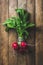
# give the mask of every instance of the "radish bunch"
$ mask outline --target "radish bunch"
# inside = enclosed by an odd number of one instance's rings
[[[27,47],[27,43],[23,41],[22,41],[20,45],[16,42],[13,42],[12,44],[12,48],[13,46],[14,50],[18,50],[19,49],[21,51],[25,50]]]

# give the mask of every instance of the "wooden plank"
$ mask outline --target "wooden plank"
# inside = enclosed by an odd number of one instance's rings
[[[0,2],[0,65],[1,65],[2,62],[1,57],[1,0]]]
[[[27,10],[30,15],[29,18],[30,20],[28,21],[35,23],[35,0],[27,0]],[[30,65],[35,65],[35,50],[33,51],[28,53],[27,56],[27,64]],[[32,45],[35,45],[35,35],[34,28],[30,33],[31,37],[32,38],[28,39],[28,41],[27,42]],[[29,49],[32,50],[32,47]],[[35,48],[34,47],[34,49],[35,49]],[[29,51],[29,50],[28,49],[28,51]]]
[[[26,0],[24,0],[20,1],[22,0],[18,0],[18,8],[21,8],[26,9],[27,4],[26,6]]]
[[[34,21],[35,17],[35,1],[33,0],[27,0],[27,10],[30,14],[32,23],[33,22],[36,22]]]
[[[43,65],[43,0],[36,0],[36,28],[37,26],[36,35],[36,65]]]
[[[26,65],[26,53],[24,56],[21,52],[19,53],[18,54],[18,65]],[[26,0],[18,0],[18,8],[21,8],[26,9]]]
[[[10,30],[9,33],[9,65],[17,65],[17,55],[15,51],[12,47],[12,43],[15,42],[17,42],[17,35],[15,31],[14,30]],[[15,10],[17,7],[17,0],[9,0],[9,17],[16,16],[16,14]]]
[[[9,17],[14,16],[16,16],[16,14],[15,10],[18,6],[17,7],[18,3],[17,2],[19,1],[13,0],[9,0]]]
[[[0,22],[1,26],[1,36],[0,34],[1,38],[1,59],[2,61],[1,60],[2,64],[0,65],[8,65],[8,34],[5,30],[5,28],[2,24],[8,17],[8,0],[1,0],[1,24]]]
[[[18,65],[26,65],[26,54],[23,55],[21,52],[19,52],[17,58],[18,56],[18,61],[17,59],[18,63],[17,61]]]
[[[43,2],[40,0],[41,1],[37,0],[36,1],[36,25],[37,27],[42,26],[43,26],[43,21],[42,23],[43,17],[43,9],[42,4]]]

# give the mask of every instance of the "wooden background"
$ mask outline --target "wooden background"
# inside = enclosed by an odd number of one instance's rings
[[[0,65],[43,65],[43,0],[0,0]],[[16,16],[15,8],[16,9],[17,8],[23,8],[27,10],[31,15],[31,21],[35,23],[36,25],[36,31],[35,29],[33,33],[32,31],[32,34],[31,39],[28,40],[28,43],[32,43],[32,46],[34,44],[35,45],[34,49],[36,50],[32,51],[32,53],[30,53],[23,55],[19,53],[17,53],[13,50],[11,46],[12,44],[12,42],[17,41],[17,36],[14,30],[12,30],[7,33],[5,30],[5,28],[2,24],[7,18],[12,16],[15,15]]]

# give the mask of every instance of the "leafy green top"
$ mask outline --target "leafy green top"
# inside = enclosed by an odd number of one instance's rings
[[[16,9],[16,11],[18,15],[17,17],[12,17],[7,19],[3,24],[4,25],[5,25],[7,30],[12,29],[10,28],[16,29],[17,34],[19,35],[17,36],[21,36],[19,37],[23,36],[24,32],[26,37],[28,36],[28,33],[26,29],[34,26],[34,24],[29,22],[28,20],[28,16],[29,16],[27,12],[23,9]]]

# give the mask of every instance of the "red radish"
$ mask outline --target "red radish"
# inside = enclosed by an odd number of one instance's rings
[[[18,49],[18,45],[17,42],[13,42],[12,46],[15,50]]]
[[[21,43],[21,47],[24,48],[28,47],[27,46],[26,42],[22,41]]]

